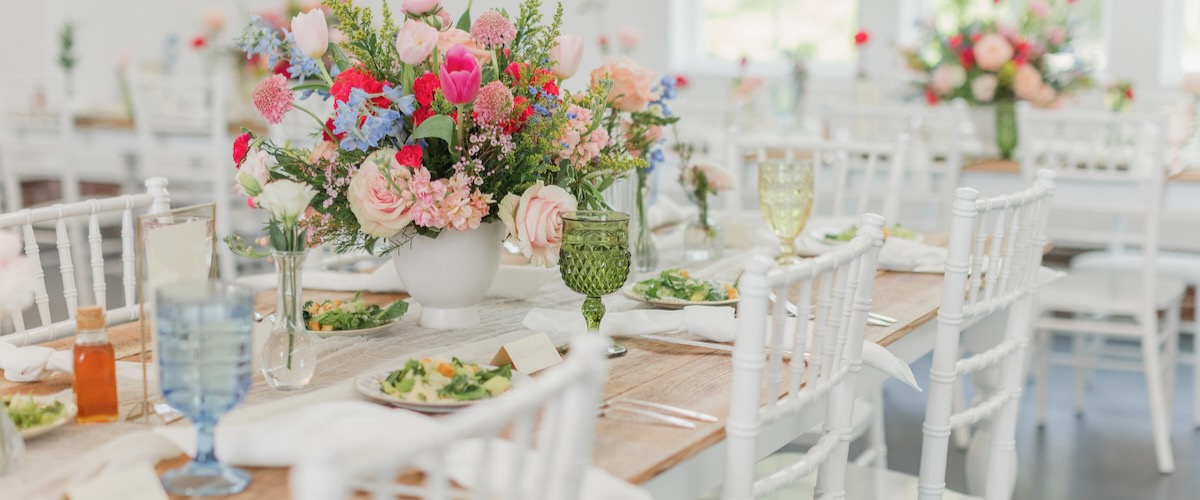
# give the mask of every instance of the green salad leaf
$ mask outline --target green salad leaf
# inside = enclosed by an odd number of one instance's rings
[[[737,290],[735,286],[714,281],[691,278],[687,270],[669,269],[663,271],[656,277],[641,281],[635,284],[632,289],[635,294],[649,300],[665,300],[691,302],[712,302],[728,300],[737,298]]]
[[[496,396],[505,392],[512,386],[512,370],[511,365],[489,368],[484,368],[472,363],[465,363],[455,357],[448,361],[426,359],[422,360],[409,359],[400,370],[393,371],[382,381],[380,391],[408,401],[435,402],[440,401],[473,401]]]
[[[306,302],[304,306],[304,321],[310,331],[340,331],[373,328],[390,323],[402,317],[408,310],[408,303],[401,300],[396,301],[384,307],[374,304],[367,305],[360,299],[361,291],[351,301],[345,302],[328,300],[318,303],[311,301]]]
[[[895,224],[891,226],[885,226],[883,229],[885,239],[891,237],[903,239],[913,240],[917,238],[917,232],[913,229],[899,224]],[[843,242],[847,242],[853,239],[857,233],[857,224],[849,226],[842,231],[837,233],[827,232],[824,236],[824,240]]]
[[[58,400],[51,403],[40,403],[31,398],[3,397],[2,401],[6,406],[10,417],[19,430],[25,430],[51,424],[57,421],[62,416],[66,406]]]

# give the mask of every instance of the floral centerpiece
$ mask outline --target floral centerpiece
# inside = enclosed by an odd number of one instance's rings
[[[328,244],[340,252],[359,250],[391,255],[406,289],[422,307],[422,325],[434,327],[462,327],[479,321],[474,307],[493,279],[506,234],[536,264],[555,265],[561,236],[560,211],[604,205],[598,194],[612,179],[640,163],[624,149],[610,149],[601,120],[611,99],[624,98],[619,76],[598,78],[586,92],[571,94],[559,86],[578,69],[583,41],[560,33],[562,7],[546,22],[538,0],[525,0],[514,17],[498,10],[488,10],[473,20],[468,9],[455,21],[438,0],[404,0],[396,17],[385,2],[377,25],[370,10],[342,1],[326,0],[324,6],[338,22],[344,41],[330,43],[324,10],[314,9],[291,20],[292,31],[274,29],[255,17],[237,42],[249,57],[264,57],[272,67],[286,60],[287,72],[262,79],[254,91],[253,103],[267,121],[277,124],[287,112],[300,111],[314,117],[316,146],[301,148],[251,136],[247,142],[251,154],[261,151],[271,158],[266,169],[237,176],[253,207],[260,204],[247,182],[295,181],[315,190],[309,214],[298,221],[311,244]],[[313,92],[333,101],[333,116],[319,116],[295,103]]]
[[[1024,100],[1043,107],[1057,107],[1071,93],[1091,85],[1090,66],[1073,52],[1071,1],[1054,8],[1042,0],[1033,0],[1014,25],[995,21],[976,21],[963,24],[946,34],[931,28],[924,43],[904,53],[909,67],[920,74],[920,83],[926,102],[932,105],[947,99],[963,99],[972,105],[995,105],[997,146],[1004,158],[1009,158],[1016,145],[1014,101]]]

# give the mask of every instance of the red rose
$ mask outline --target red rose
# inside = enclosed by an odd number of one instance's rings
[[[356,88],[360,89],[369,94],[378,94],[382,93],[384,85],[389,82],[377,80],[357,66],[339,73],[330,89],[330,94],[335,98],[335,107],[340,102],[348,102],[351,91]],[[376,106],[385,108],[390,106],[390,102],[384,95],[371,99]]]
[[[973,50],[967,49],[959,54],[960,63],[964,69],[970,69],[974,67],[975,61]]]
[[[856,46],[860,46],[864,45],[869,42],[870,36],[868,32],[864,30],[859,30],[854,36],[854,42]]]
[[[192,39],[191,44],[192,48],[198,50],[203,49],[207,42],[205,35],[197,35]]]
[[[435,74],[427,72],[416,79],[413,86],[416,101],[422,106],[428,106],[433,102],[434,93],[440,86],[440,82]]]
[[[248,153],[251,136],[249,133],[243,133],[237,137],[233,143],[232,152],[236,167],[240,168],[240,165]]]
[[[939,102],[939,98],[932,88],[927,87],[924,92],[926,101],[928,105],[935,105]]]
[[[682,75],[677,75],[675,79],[675,83],[678,89],[682,89],[687,87],[690,83],[689,79]]]
[[[407,145],[403,147],[396,153],[395,158],[400,165],[416,168],[421,165],[423,154],[422,148],[418,145]]]

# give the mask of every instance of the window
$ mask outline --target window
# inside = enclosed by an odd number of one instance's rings
[[[853,39],[857,26],[857,2],[820,0],[675,0],[672,15],[676,20],[673,54],[676,65],[694,71],[733,72],[743,57],[754,67],[783,73],[788,56],[798,52],[808,57],[810,69],[821,74],[841,69],[848,74],[852,71],[856,54]]]
[[[1183,7],[1183,37],[1181,51],[1181,65],[1184,73],[1195,73],[1200,72],[1200,0],[1185,0]]]

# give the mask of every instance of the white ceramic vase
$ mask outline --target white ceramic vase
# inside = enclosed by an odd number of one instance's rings
[[[398,275],[406,290],[421,307],[420,325],[427,328],[450,329],[470,327],[480,323],[477,305],[490,288],[499,266],[505,229],[501,222],[483,223],[477,230],[463,231],[444,230],[437,238],[415,236],[400,245],[392,257]]]

